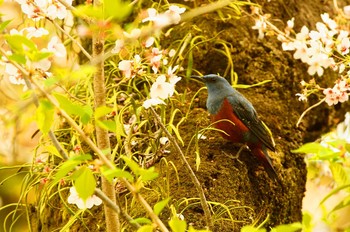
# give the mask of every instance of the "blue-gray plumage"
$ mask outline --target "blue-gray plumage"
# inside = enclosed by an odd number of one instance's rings
[[[222,136],[231,141],[237,143],[245,143],[250,149],[253,154],[260,160],[270,177],[278,181],[278,177],[273,167],[269,156],[267,152],[267,148],[274,152],[275,150],[274,143],[270,133],[266,127],[258,117],[253,105],[241,94],[230,85],[228,81],[224,78],[214,74],[210,74],[202,77],[208,89],[207,107],[214,123],[215,121],[215,127],[225,132]]]

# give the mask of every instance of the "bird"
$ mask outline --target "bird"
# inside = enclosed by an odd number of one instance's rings
[[[267,149],[268,149],[275,153],[275,144],[270,131],[264,123],[259,119],[256,111],[251,102],[235,89],[230,84],[225,78],[214,74],[209,74],[201,77],[202,80],[206,85],[208,93],[206,104],[207,109],[211,116],[212,121],[215,127],[219,130],[222,137],[235,143],[241,143],[247,145],[250,151],[260,162],[271,179],[281,184],[280,180],[274,168],[270,157],[268,154]],[[238,153],[242,150],[240,149]]]

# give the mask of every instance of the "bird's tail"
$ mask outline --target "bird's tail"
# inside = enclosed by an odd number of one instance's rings
[[[266,148],[256,147],[250,147],[251,151],[258,159],[263,166],[270,178],[282,185],[281,181],[278,176],[273,166],[270,158],[267,152]]]

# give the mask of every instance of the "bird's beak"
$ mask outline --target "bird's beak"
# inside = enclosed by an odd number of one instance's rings
[[[191,75],[193,76],[189,76],[193,79],[199,81],[203,83],[204,83],[204,81],[203,77],[194,75]]]

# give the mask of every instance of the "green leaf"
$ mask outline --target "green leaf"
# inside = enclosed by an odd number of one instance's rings
[[[42,60],[49,57],[53,55],[53,54],[54,53],[50,52],[34,51],[34,52],[27,54],[29,59],[34,62]]]
[[[2,32],[8,25],[12,20],[7,20],[3,22],[0,24],[0,32]],[[1,2],[2,4],[2,1]]]
[[[271,229],[271,232],[291,232],[300,231],[300,230],[302,227],[301,223],[297,222],[298,223],[294,223],[282,225],[277,226]]]
[[[75,179],[74,186],[80,198],[81,198],[85,201],[86,200],[91,196],[92,196],[96,187],[96,182],[92,172],[88,167],[84,166],[80,168],[80,175]]]
[[[36,121],[38,125],[39,130],[45,135],[47,135],[50,130],[52,124],[54,119],[54,107],[49,101],[45,100],[41,100],[39,103],[39,105],[36,111]]]
[[[311,232],[313,229],[312,221],[313,221],[312,215],[309,213],[304,211],[303,213],[302,222],[303,228],[303,232]]]
[[[168,203],[171,198],[169,197],[159,202],[154,205],[154,212],[158,217],[160,213]]]
[[[58,167],[58,170],[54,177],[54,180],[55,182],[58,181],[64,177],[71,171],[80,164],[81,164],[81,161],[77,160],[66,160],[62,165]]]
[[[18,35],[5,35],[5,38],[7,42],[11,48],[14,52],[15,53],[22,53],[25,51],[34,52],[32,51],[37,51],[37,48],[35,43],[26,37],[21,35],[16,34]]]
[[[337,163],[331,163],[330,166],[331,171],[334,179],[335,181],[338,185],[339,186],[345,185],[349,183],[349,180],[346,172],[341,164]]]
[[[146,218],[136,218],[130,221],[130,223],[147,224],[152,224],[152,221],[150,219]]]
[[[103,12],[102,7],[97,7],[91,4],[81,4],[77,6],[76,5],[76,9],[74,12],[76,15],[82,17],[82,16],[86,16],[92,18],[99,19],[103,19]]]
[[[153,231],[153,226],[151,225],[145,225],[141,227],[136,231],[139,232],[153,232],[154,230]]]
[[[113,111],[113,108],[106,106],[101,106],[97,108],[96,109],[94,115],[95,119],[99,119],[101,117],[105,116]]]
[[[55,146],[51,145],[47,145],[46,147],[45,145],[45,150],[54,155],[62,159],[63,159],[63,158]]]
[[[116,123],[115,121],[107,120],[102,120],[102,121],[97,119],[96,121],[96,125],[103,129],[113,132],[117,133],[116,132]]]
[[[316,154],[318,158],[325,159],[327,159],[337,155],[340,152],[335,152],[331,149],[321,145],[320,143],[313,142],[311,143],[307,143],[303,145],[299,148],[295,150],[292,150],[293,153],[307,153]]]
[[[110,18],[117,19],[115,20],[121,21],[127,17],[131,12],[132,8],[132,6],[129,1],[113,0],[104,0],[104,6],[103,4],[104,12],[104,17],[105,19]]]
[[[86,125],[90,120],[93,113],[91,106],[87,105],[83,106],[79,104],[75,103],[71,101],[65,96],[63,94],[57,93],[53,93],[53,94],[59,103],[60,107],[66,112],[70,115],[75,115],[80,116],[82,123]]]
[[[103,175],[110,181],[112,181],[114,177],[115,178],[125,178],[130,181],[133,181],[134,179],[133,175],[131,175],[128,171],[122,170],[118,168],[114,169],[107,169],[103,167],[101,169],[102,175]]]
[[[26,64],[27,61],[25,56],[21,54],[11,54],[13,55],[9,55],[8,58],[10,61],[14,61],[19,64],[23,64],[22,65]]]
[[[139,166],[136,162],[129,158],[125,156],[120,157],[123,159],[126,164],[135,174],[135,175],[140,176],[143,181],[149,181],[154,179],[158,177],[158,173],[156,172],[154,167],[150,167],[149,169],[144,169]]]
[[[158,177],[158,173],[156,171],[155,173],[155,168],[153,167],[151,167],[147,169],[140,168],[140,170],[139,174],[142,180],[145,181],[150,181]]]
[[[174,217],[169,221],[169,225],[173,232],[185,232],[187,227],[187,225],[186,221],[183,221],[176,217]]]

